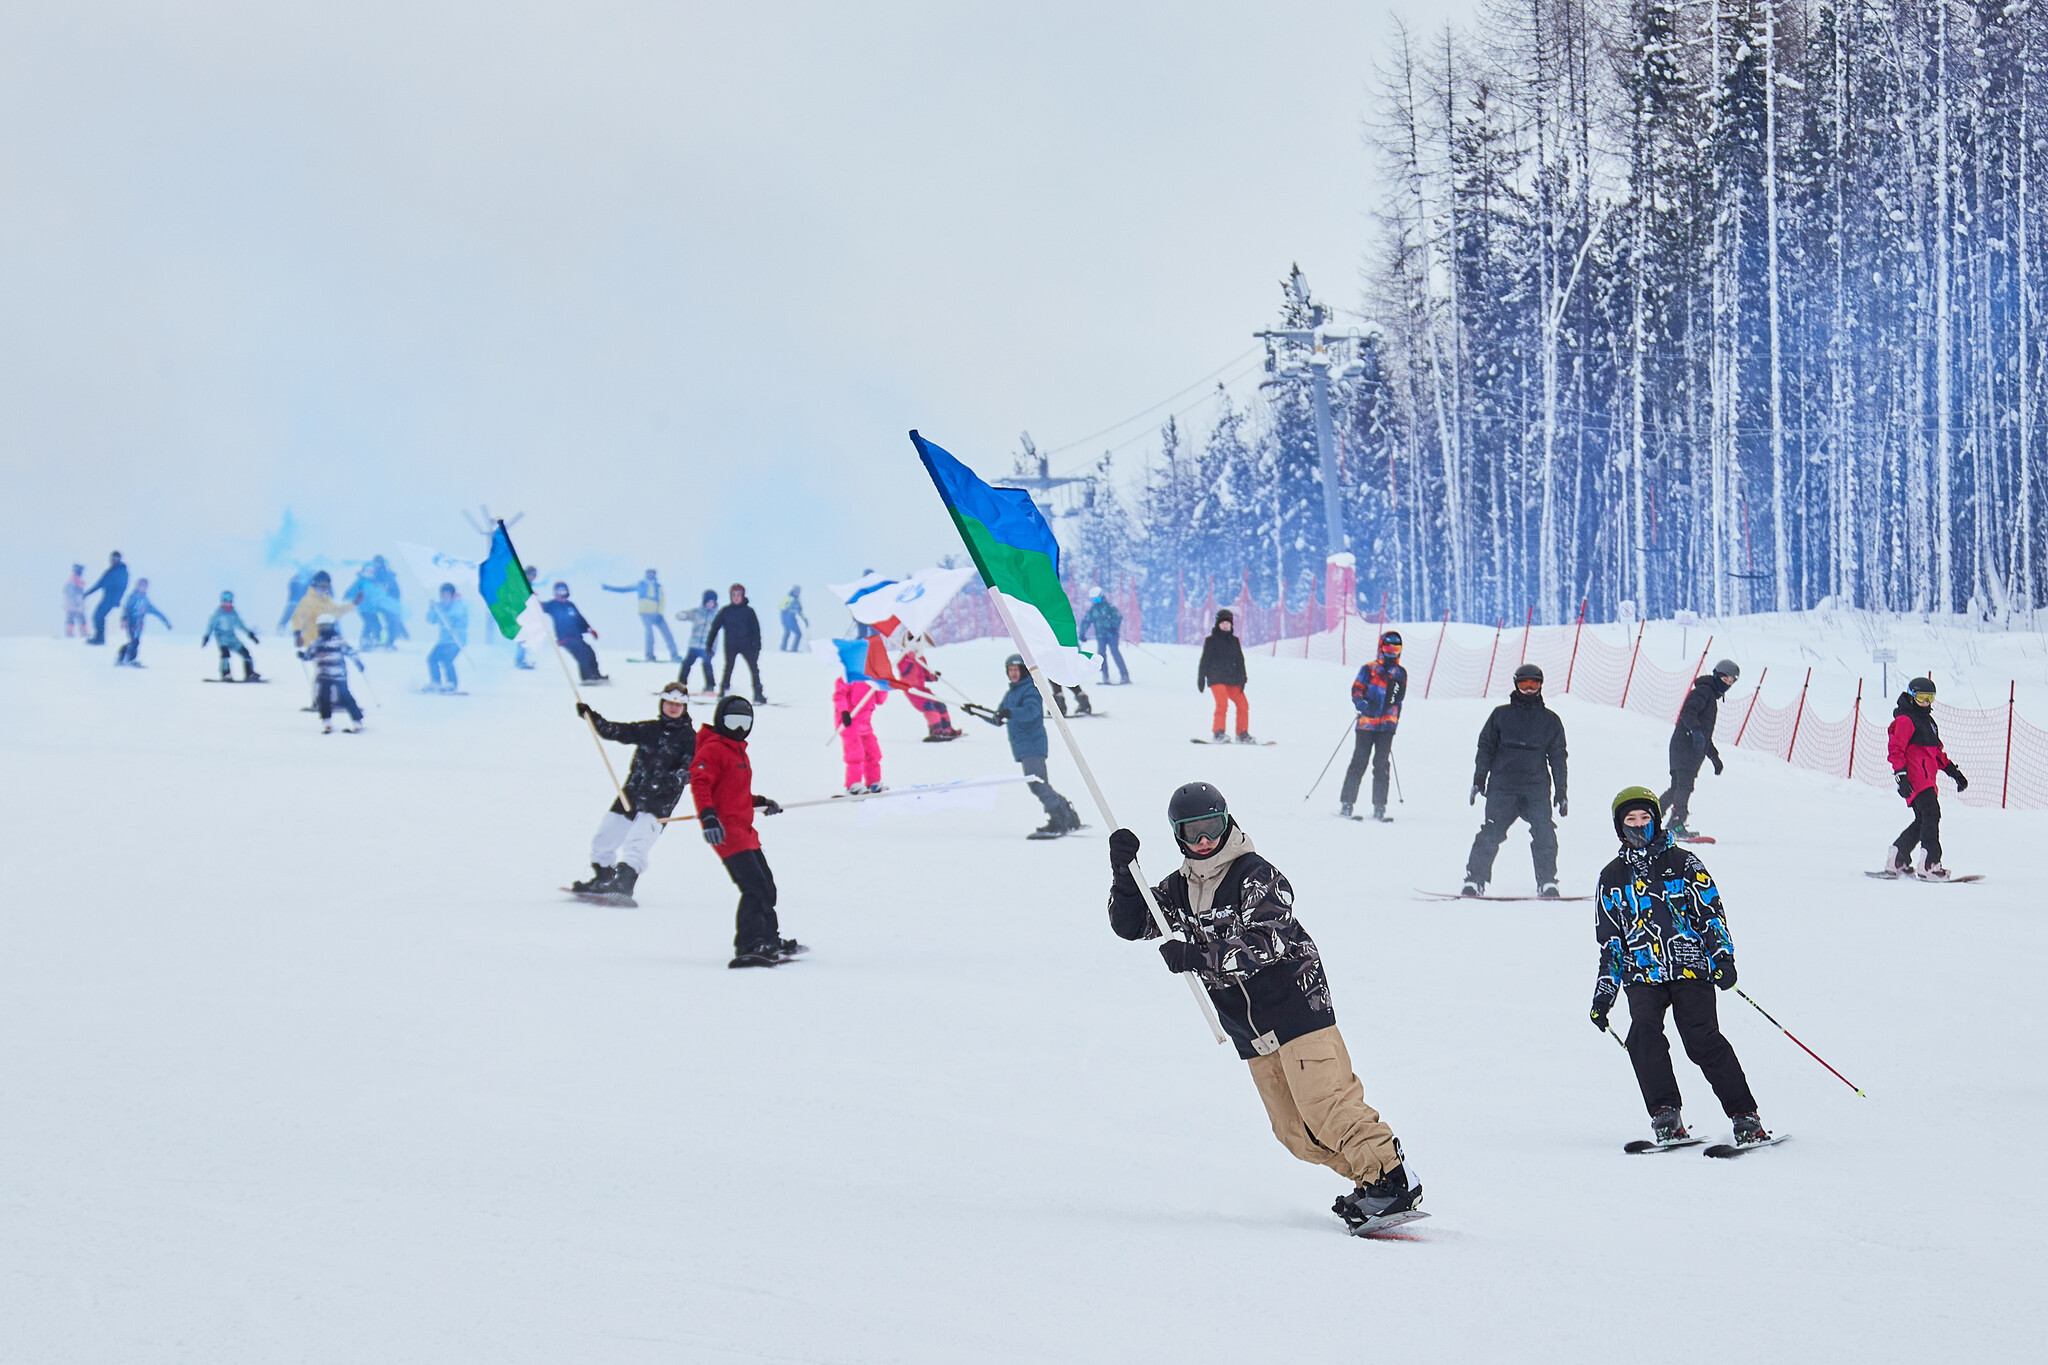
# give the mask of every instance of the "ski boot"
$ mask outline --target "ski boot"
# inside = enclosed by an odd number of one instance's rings
[[[1461,898],[1475,898],[1484,894],[1484,883],[1467,880],[1463,885],[1459,894]]]
[[[572,882],[569,889],[573,893],[581,895],[607,893],[610,889],[611,869],[598,864],[592,863],[593,876],[587,880]]]
[[[870,782],[864,789],[866,794],[878,794],[886,790],[884,784],[877,782]]]
[[[245,665],[244,674],[241,681],[245,683],[254,683],[264,681],[263,677],[252,668]]]
[[[628,865],[621,863],[613,866],[605,890],[615,904],[627,907],[637,907],[637,902],[631,897],[639,873]]]
[[[851,783],[846,788],[845,795],[850,796],[856,796],[862,794],[864,789],[862,785],[858,783]]]
[[[1921,880],[1936,881],[1947,881],[1951,874],[1941,863],[1924,864],[1916,874]]]
[[[809,951],[808,947],[793,939],[779,939],[777,946],[778,958],[782,961],[788,961]]]
[[[1681,820],[1674,820],[1667,827],[1666,832],[1669,838],[1675,842],[1687,840],[1696,837],[1696,833]]]
[[[1661,1145],[1684,1139],[1689,1135],[1683,1123],[1680,1110],[1670,1107],[1658,1109],[1651,1117],[1652,1135],[1654,1141]]]
[[[785,959],[781,955],[781,940],[774,940],[749,945],[737,950],[735,955],[728,963],[729,968],[773,967]]]
[[[1411,1184],[1402,1161],[1383,1173],[1372,1184],[1363,1184],[1333,1202],[1332,1209],[1344,1222],[1352,1235],[1363,1235],[1423,1216],[1418,1210],[1424,1192],[1419,1183]]]
[[[343,733],[352,734],[358,734],[363,732],[365,727],[364,722],[358,719],[343,728]]]
[[[1340,806],[1340,815],[1345,818],[1355,818],[1353,811],[1353,803],[1349,802],[1343,802]]]
[[[1559,888],[1555,882],[1546,882],[1539,886],[1537,894],[1539,899],[1556,900],[1561,898]]]
[[[1386,823],[1391,823],[1390,817],[1387,816],[1384,806],[1375,806],[1373,811],[1372,818],[1375,822]]]
[[[1913,875],[1913,869],[1896,845],[1888,845],[1885,851],[1884,864],[1880,871],[1880,876],[1899,877]]]
[[[1217,729],[1212,732],[1212,742],[1221,743],[1225,741],[1225,733],[1222,729]]]
[[[329,734],[333,733],[333,726],[331,721],[322,723],[322,734]]]
[[[1072,833],[1080,830],[1085,827],[1077,811],[1069,802],[1063,809],[1063,833]]]
[[[1081,687],[1077,684],[1073,689],[1075,695],[1077,708],[1077,715],[1082,716],[1092,715],[1092,705]]]
[[[1733,1125],[1734,1143],[1736,1147],[1752,1146],[1769,1140],[1771,1135],[1764,1129],[1757,1114],[1753,1112],[1735,1116],[1732,1121]]]
[[[1237,732],[1236,739],[1236,743],[1249,745],[1257,742],[1251,734],[1247,731]]]

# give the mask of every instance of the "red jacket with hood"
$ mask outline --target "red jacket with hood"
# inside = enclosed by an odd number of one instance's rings
[[[725,831],[725,841],[714,849],[723,859],[761,847],[755,827],[751,769],[746,742],[722,736],[709,724],[699,729],[695,754],[690,769],[690,788],[700,818],[706,810],[715,811]]]
[[[1901,692],[1888,733],[1888,760],[1894,772],[1905,772],[1910,779],[1911,791],[1909,802],[1924,791],[1936,787],[1936,775],[1949,765],[1950,761],[1941,742],[1938,727],[1929,708],[1917,706],[1908,693]]]

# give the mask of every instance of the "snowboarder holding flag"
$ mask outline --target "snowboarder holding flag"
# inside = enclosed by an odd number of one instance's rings
[[[602,818],[591,845],[592,879],[571,884],[570,891],[580,896],[632,907],[636,878],[645,871],[652,846],[683,793],[696,749],[696,734],[687,710],[687,691],[683,684],[671,681],[661,690],[657,719],[625,723],[610,721],[579,700],[575,709],[603,739],[636,746],[624,788]]]

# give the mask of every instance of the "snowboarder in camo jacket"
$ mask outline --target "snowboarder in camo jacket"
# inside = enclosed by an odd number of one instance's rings
[[[1277,1139],[1298,1159],[1333,1168],[1356,1187],[1332,1207],[1353,1233],[1368,1233],[1415,1216],[1423,1191],[1407,1174],[1400,1143],[1363,1095],[1339,1030],[1317,946],[1294,916],[1292,887],[1276,867],[1257,854],[1215,786],[1195,781],[1174,791],[1166,812],[1183,864],[1153,889],[1167,926],[1185,937],[1163,939],[1159,950],[1170,971],[1196,973],[1239,1056],[1247,1062]],[[1141,840],[1129,829],[1119,829],[1108,840],[1113,881],[1108,905],[1112,929],[1127,941],[1160,937],[1133,871]]]
[[[621,794],[602,817],[591,846],[592,879],[571,883],[571,892],[630,906],[637,878],[645,871],[651,849],[683,794],[696,749],[696,735],[687,708],[686,686],[671,681],[660,691],[657,718],[625,723],[610,721],[579,700],[576,710],[604,740],[636,746]]]

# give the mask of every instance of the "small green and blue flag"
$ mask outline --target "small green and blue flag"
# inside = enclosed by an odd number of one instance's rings
[[[479,568],[478,593],[506,639],[514,639],[519,631],[519,618],[534,592],[514,551],[504,522],[499,520],[493,533],[489,554]]]

